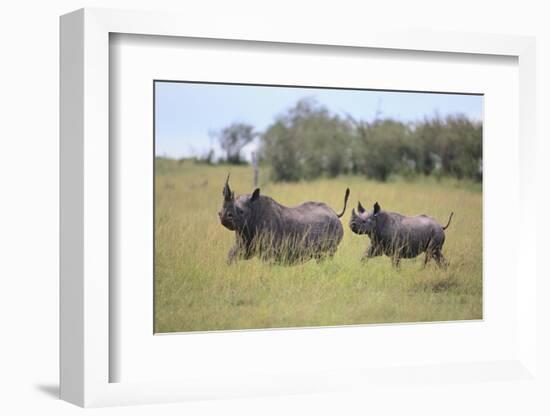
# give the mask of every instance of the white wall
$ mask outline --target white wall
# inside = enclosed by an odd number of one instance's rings
[[[71,414],[81,410],[56,400],[58,369],[58,176],[58,16],[83,6],[143,9],[178,10],[194,14],[208,26],[210,14],[247,15],[251,19],[273,19],[281,21],[282,31],[286,25],[301,25],[306,32],[309,25],[325,25],[328,32],[354,28],[358,31],[374,22],[387,22],[388,26],[429,28],[449,30],[536,35],[538,44],[538,77],[539,187],[548,194],[548,163],[550,130],[546,118],[550,111],[550,33],[545,2],[528,0],[510,2],[469,0],[453,1],[334,1],[330,2],[262,1],[193,2],[152,0],[74,1],[61,0],[39,1],[12,1],[4,1],[0,10],[1,49],[0,80],[1,147],[0,152],[1,193],[0,212],[0,309],[2,336],[0,348],[0,413]],[[224,401],[134,408],[102,409],[101,414],[149,413],[172,414],[296,414],[356,414],[368,412],[376,404],[375,414],[385,413],[462,414],[543,414],[544,410],[532,400],[539,393],[503,385],[482,392],[468,386],[458,385],[451,388],[442,388],[437,398],[424,396],[421,389],[396,395],[389,390],[387,396],[369,397],[344,393],[331,395]],[[542,218],[549,211],[548,200],[540,199],[540,212],[544,229],[548,232],[548,220]],[[545,283],[538,291],[549,293],[549,284]],[[546,349],[550,350],[548,336],[543,333]],[[540,266],[548,270],[541,257]]]

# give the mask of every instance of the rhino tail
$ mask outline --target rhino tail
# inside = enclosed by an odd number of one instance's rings
[[[348,187],[345,192],[344,202],[344,206],[342,212],[339,214],[337,214],[338,218],[340,218],[344,215],[347,205],[348,199],[350,194],[350,190]]]
[[[454,214],[454,212],[450,212],[452,213],[450,214],[448,222],[446,226],[442,227],[443,230],[446,230],[449,226],[452,218]]]

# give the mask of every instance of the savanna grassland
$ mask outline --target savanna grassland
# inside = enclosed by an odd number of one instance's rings
[[[349,176],[294,183],[275,183],[267,181],[267,172],[262,171],[260,177],[261,192],[290,207],[308,200],[325,202],[336,211],[342,210],[345,187],[352,189],[348,207],[343,218],[344,237],[334,258],[320,263],[312,261],[293,266],[274,265],[254,259],[227,265],[227,253],[234,243],[234,233],[221,226],[217,215],[222,203],[222,188],[227,172],[231,170],[231,186],[237,195],[252,192],[252,175],[250,166],[216,166],[157,159],[155,185],[155,332],[172,332],[381,323],[482,319],[482,199],[481,186],[469,182],[447,179],[422,178],[409,181],[397,179],[382,182],[370,181],[360,176]],[[378,257],[363,263],[359,260],[369,243],[368,237],[353,234],[348,227],[352,207],[356,207],[358,199],[367,208],[377,200],[384,209],[408,215],[428,214],[444,225],[453,210],[455,214],[447,232],[443,252],[451,265],[445,270],[439,269],[433,262],[423,268],[424,255],[412,260],[402,259],[400,270],[393,268],[388,257]]]

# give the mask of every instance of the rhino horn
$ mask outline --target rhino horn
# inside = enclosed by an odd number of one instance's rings
[[[233,195],[234,195],[229,186],[229,180],[230,174],[228,173],[223,190],[223,194],[224,198],[226,201],[230,201],[233,199]]]

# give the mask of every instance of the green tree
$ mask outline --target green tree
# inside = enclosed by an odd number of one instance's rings
[[[401,122],[390,119],[385,119],[381,120],[377,120],[371,123],[361,122],[356,125],[357,138],[354,151],[357,167],[357,171],[364,174],[370,178],[382,181],[387,180],[390,174],[399,172],[408,167],[410,162],[414,163],[414,153],[407,142],[408,136],[407,126]]]
[[[261,136],[260,156],[271,168],[272,178],[277,181],[309,180],[322,176],[332,177],[348,173],[361,174],[376,180],[385,181],[392,175],[396,174],[411,177],[418,175],[452,176],[461,179],[466,178],[480,181],[482,176],[482,125],[461,115],[455,115],[442,118],[438,116],[407,124],[393,119],[377,119],[372,122],[354,119],[350,116],[343,119],[311,99],[304,99],[278,117]]]
[[[351,127],[348,122],[335,115],[330,114],[328,110],[311,99],[303,99],[285,113],[277,118],[276,122],[268,128],[261,137],[261,153],[264,160],[271,165],[273,179],[277,181],[294,181],[302,179],[310,180],[322,176],[334,177],[340,174],[349,172],[351,168],[350,160],[351,156],[349,151],[352,139]]]
[[[482,161],[482,126],[480,122],[474,122],[461,115],[453,115],[443,119],[438,116],[431,119],[426,119],[417,125],[414,132],[415,144],[418,150],[419,171],[426,175],[434,173],[439,175],[450,176],[460,179],[466,178],[480,181],[482,177],[481,167]]]

